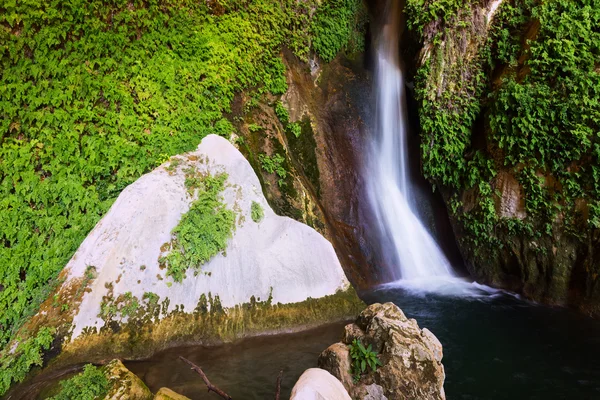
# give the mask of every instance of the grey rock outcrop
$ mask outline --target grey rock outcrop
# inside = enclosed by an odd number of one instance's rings
[[[442,344],[428,329],[420,329],[416,321],[405,316],[401,309],[392,303],[372,304],[360,314],[355,323],[346,326],[342,343],[336,343],[324,351],[319,358],[318,365],[339,379],[354,399],[382,399],[399,400],[416,399],[438,400],[445,399],[443,384],[445,377],[444,368],[441,362],[443,354]],[[349,346],[356,338],[366,346],[370,345],[379,354],[379,358],[383,365],[374,372],[363,374],[359,382],[354,383],[350,370],[351,363]]]

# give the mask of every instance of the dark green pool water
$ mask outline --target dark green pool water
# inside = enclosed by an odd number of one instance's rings
[[[446,376],[445,388],[448,399],[600,399],[600,321],[594,320],[568,309],[539,306],[502,293],[488,295],[460,297],[410,293],[399,288],[377,290],[366,295],[365,300],[369,302],[393,302],[402,308],[406,315],[417,320],[420,326],[429,328],[443,344]]]

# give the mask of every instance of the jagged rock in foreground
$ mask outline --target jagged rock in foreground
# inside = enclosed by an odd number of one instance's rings
[[[305,371],[301,376],[293,388],[291,395],[290,400],[351,400],[351,399],[344,387],[337,379],[328,372],[322,369],[316,368],[312,368]]]
[[[364,307],[348,283],[332,246],[323,236],[308,226],[273,212],[262,193],[259,181],[249,163],[229,141],[216,135],[208,135],[201,143],[196,151],[178,156],[142,177],[123,191],[110,210],[87,237],[64,270],[65,281],[38,316],[37,323],[49,326],[61,324],[65,337],[60,358],[65,362],[100,360],[107,357],[140,358],[176,343],[216,343],[253,334],[313,325],[347,317]],[[235,214],[235,226],[224,251],[212,257],[197,270],[189,268],[180,282],[175,281],[161,259],[175,246],[172,232],[198,195],[190,181],[227,174],[220,196],[223,205]],[[66,304],[69,312],[61,315],[60,321],[50,319],[57,312],[51,303]],[[253,209],[257,207],[263,211],[260,218],[253,217]],[[71,322],[64,314],[72,315]]]
[[[346,326],[342,343],[334,344],[324,351],[319,358],[318,365],[339,379],[353,398],[364,400],[373,399],[406,400],[410,399],[429,400],[438,400],[445,399],[443,384],[445,377],[444,368],[441,362],[443,354],[442,345],[434,335],[426,328],[420,329],[416,321],[405,316],[401,309],[392,303],[376,304],[370,306],[361,313],[354,323]],[[378,352],[379,358],[383,365],[377,368],[376,372],[370,372],[362,376],[361,380],[355,384],[350,372],[351,363],[349,346],[354,339],[360,339],[365,346],[371,345],[374,351]]]

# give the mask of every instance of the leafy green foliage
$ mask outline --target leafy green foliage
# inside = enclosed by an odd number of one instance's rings
[[[258,157],[262,167],[265,171],[271,174],[276,173],[279,178],[278,181],[278,185],[282,188],[285,184],[285,179],[287,176],[287,172],[283,166],[285,159],[284,157],[277,153],[270,157],[265,154],[260,154]]]
[[[362,0],[331,0],[321,3],[317,9],[315,18],[312,21],[311,28],[311,32],[313,36],[313,46],[318,56],[326,62],[331,61],[343,48],[349,53],[363,50],[364,46],[364,33],[366,18]]]
[[[212,133],[228,136],[233,130],[232,124],[224,117],[236,92],[251,87],[258,93],[283,94],[287,88],[280,52],[282,45],[288,44],[299,56],[307,58],[313,33],[311,19],[318,1],[274,0],[233,0],[207,3],[187,0],[129,1],[119,0],[110,2],[75,0],[44,2],[26,0],[4,2],[0,14],[0,206],[0,284],[0,346],[6,345],[25,319],[35,312],[54,286],[56,276],[88,233],[110,207],[123,188],[173,155],[194,149],[205,134]],[[352,18],[348,13],[334,14],[335,9],[346,5],[330,0],[319,2],[330,17]]]
[[[475,58],[455,57],[448,63],[459,47],[456,38],[471,22],[470,2],[410,0],[407,4],[408,24],[424,38],[428,37],[434,44],[430,59],[418,72],[416,78],[416,93],[421,105],[420,116],[423,138],[422,144],[423,172],[431,180],[458,193],[473,194],[477,200],[466,209],[457,197],[450,200],[451,209],[461,220],[468,233],[467,238],[477,245],[485,243],[499,246],[495,233],[504,228],[509,234],[527,235],[532,238],[552,233],[552,224],[559,213],[566,224],[586,221],[589,227],[596,228],[595,205],[600,197],[600,135],[600,95],[596,89],[600,86],[598,66],[600,62],[599,35],[600,14],[597,0],[555,1],[517,0],[504,1],[497,12],[486,43]],[[494,178],[499,169],[512,172],[524,189],[527,218],[523,221],[500,219],[496,212]],[[471,142],[473,135],[485,135],[485,148],[475,148]],[[492,82],[489,78],[499,71],[503,72],[501,80]],[[479,117],[484,122],[474,134],[474,127]],[[420,5],[433,12],[418,13]],[[476,27],[470,26],[469,34],[477,35]],[[434,30],[424,28],[433,21]]]
[[[251,206],[251,217],[254,222],[259,223],[264,217],[264,211],[262,207],[258,202],[254,201],[252,201]]]
[[[299,138],[302,132],[302,128],[300,124],[298,123],[290,123],[287,129],[297,138]]]
[[[284,126],[288,124],[289,120],[289,113],[285,106],[283,105],[281,101],[278,101],[275,106],[275,112],[278,118],[284,125]]]
[[[565,212],[574,209],[576,199],[600,200],[600,151],[600,73],[598,69],[600,56],[600,0],[580,0],[576,1],[556,0],[542,3],[533,9],[532,16],[540,21],[540,28],[536,38],[528,43],[530,48],[519,51],[513,47],[510,58],[505,56],[500,60],[515,65],[515,58],[523,56],[527,57],[525,64],[528,73],[521,79],[516,72],[507,76],[498,90],[493,93],[490,117],[491,138],[504,153],[504,165],[515,169],[526,192],[526,206],[528,213],[533,215],[546,214],[545,219],[549,221],[552,216],[550,212],[555,206],[566,207]],[[556,183],[549,187],[539,175],[552,176]],[[518,24],[522,19],[511,20]]]
[[[110,388],[109,381],[101,369],[91,364],[86,364],[82,372],[67,380],[60,382],[61,388],[60,392],[56,395],[48,400],[96,400],[103,399],[107,394]]]
[[[405,4],[405,10],[407,17],[407,27],[411,30],[415,30],[418,34],[422,34],[426,25],[434,21],[441,21],[447,24],[457,14],[459,10],[468,8],[472,0],[407,0]]]
[[[289,118],[289,113],[286,107],[282,103],[281,101],[278,101],[275,106],[275,112],[278,118],[286,130],[291,133],[297,138],[300,136],[302,130],[300,124],[296,122],[290,122]]]
[[[3,350],[0,360],[0,393],[4,394],[13,382],[21,382],[33,366],[41,366],[43,362],[43,352],[49,349],[54,339],[54,330],[48,327],[44,327],[39,330],[36,335],[20,342],[14,352],[10,353],[10,349],[6,348]]]
[[[224,189],[224,184],[227,178],[227,174],[221,174],[214,177],[206,176],[200,182],[197,199],[193,202],[188,212],[184,214],[178,226],[174,229],[170,252],[161,259],[161,263],[166,264],[168,276],[172,276],[176,282],[181,282],[188,267],[199,271],[202,265],[227,247],[227,242],[232,236],[235,225],[235,213],[227,208],[221,200],[220,192]]]
[[[351,371],[355,383],[359,381],[362,375],[367,371],[367,367],[371,368],[374,373],[379,365],[380,367],[382,364],[378,357],[377,352],[374,352],[370,343],[366,349],[359,339],[354,339],[350,347],[350,354],[352,361],[352,367]]]

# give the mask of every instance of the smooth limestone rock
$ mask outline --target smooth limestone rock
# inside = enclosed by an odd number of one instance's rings
[[[154,397],[154,400],[191,400],[187,397],[179,394],[175,392],[168,388],[164,388],[159,389],[159,390]]]
[[[105,375],[108,378],[111,388],[104,400],[149,400],[153,399],[153,395],[140,378],[139,378],[125,367],[120,360],[114,360],[102,368]]]
[[[213,303],[227,309],[243,304],[270,300],[269,304],[287,304],[311,301],[348,290],[349,285],[331,244],[320,234],[310,227],[286,217],[277,216],[269,206],[262,192],[260,183],[250,164],[229,141],[214,134],[204,138],[196,151],[178,156],[142,177],[123,191],[109,211],[88,236],[67,265],[68,277],[62,288],[69,288],[69,283],[84,280],[89,267],[95,267],[95,273],[78,307],[74,307],[71,341],[77,340],[83,333],[100,332],[102,328],[110,328],[115,334],[136,310],[147,306],[153,298],[160,306],[150,319],[155,322],[176,311],[179,315],[210,308]],[[235,230],[224,252],[215,256],[202,266],[202,272],[196,275],[191,268],[181,283],[174,282],[159,265],[159,258],[172,238],[171,233],[194,199],[185,184],[186,176],[192,170],[199,174],[228,174],[222,194],[223,201],[236,215]],[[258,223],[251,219],[251,206],[254,201],[264,209],[264,218]],[[162,342],[169,340],[170,333],[163,329],[146,331],[136,328],[136,333],[159,335]],[[128,356],[136,356],[135,343],[130,343]],[[108,325],[105,314],[111,315]],[[218,325],[227,327],[221,320]],[[117,310],[125,305],[128,309]]]
[[[319,367],[328,371],[342,382],[353,398],[363,399],[417,400],[437,400],[446,399],[443,386],[445,375],[442,363],[443,350],[440,342],[428,329],[420,329],[415,319],[408,319],[394,303],[372,304],[360,314],[354,324],[347,325],[345,329],[343,343],[337,343],[331,346],[320,355],[318,362]],[[382,364],[376,371],[365,374],[358,383],[354,383],[348,367],[351,363],[350,355],[347,349],[354,339],[360,339],[365,346],[371,345],[374,351],[378,352]],[[382,387],[381,392],[377,386]]]
[[[335,377],[325,370],[317,368],[312,368],[307,370],[302,374],[292,390],[290,400],[351,400],[351,398],[342,384]]]

